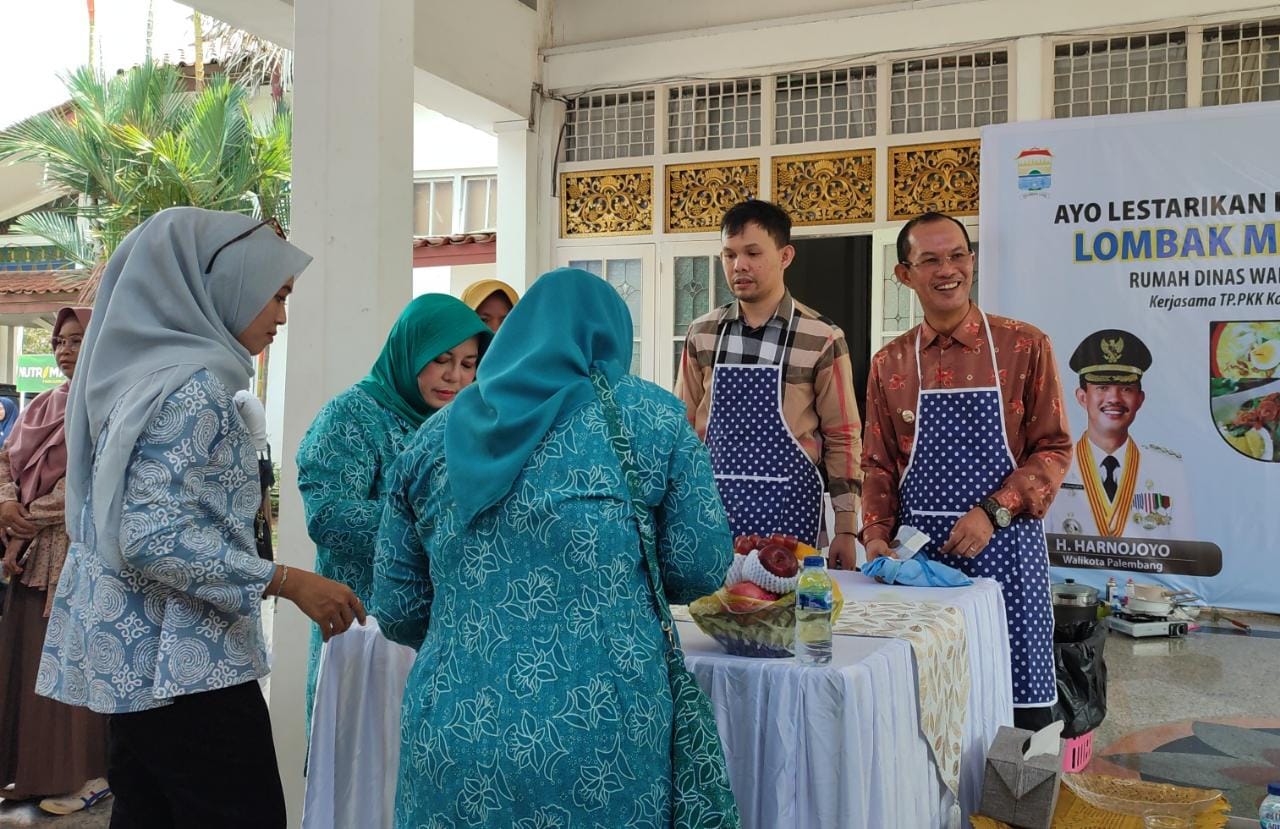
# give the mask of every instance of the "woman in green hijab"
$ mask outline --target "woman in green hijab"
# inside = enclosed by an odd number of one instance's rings
[[[459,300],[444,294],[426,294],[411,301],[392,328],[369,375],[325,404],[303,438],[297,457],[300,488],[305,507],[309,535],[317,546],[316,572],[350,586],[363,602],[371,592],[374,547],[383,507],[386,474],[416,430],[431,414],[450,403],[459,391],[473,382],[478,359],[492,334],[475,312]],[[310,719],[321,640],[318,628],[312,630],[306,714]]]

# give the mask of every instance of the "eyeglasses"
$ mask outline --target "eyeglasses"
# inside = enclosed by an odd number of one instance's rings
[[[922,258],[919,262],[913,263],[906,261],[900,263],[906,266],[924,272],[936,271],[942,268],[944,264],[954,267],[961,267],[971,263],[973,254],[970,250],[951,254],[945,257],[940,258],[932,255]]]
[[[55,352],[65,347],[71,351],[77,351],[81,348],[83,340],[79,337],[73,338],[64,338],[55,336],[51,338],[51,344],[52,348]]]
[[[271,228],[279,238],[283,239],[287,238],[284,230],[275,218],[269,218],[245,231],[229,240],[214,251],[204,271],[205,276],[210,273],[217,256],[229,246],[248,237],[262,227],[267,226]]]

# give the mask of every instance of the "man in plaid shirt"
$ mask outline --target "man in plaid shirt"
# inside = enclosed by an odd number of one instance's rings
[[[828,319],[790,297],[783,277],[796,252],[790,241],[791,218],[779,207],[766,201],[750,200],[728,210],[721,225],[723,271],[736,300],[696,320],[688,330],[675,393],[686,403],[689,420],[709,446],[719,489],[735,535],[780,532],[797,536],[811,545],[818,543],[823,489],[831,493],[835,519],[829,554],[832,565],[852,569],[856,561],[856,516],[861,488],[861,430],[847,345],[842,331]]]

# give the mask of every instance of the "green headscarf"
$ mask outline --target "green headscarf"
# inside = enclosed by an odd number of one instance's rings
[[[368,376],[357,385],[376,400],[416,427],[421,425],[435,410],[424,401],[417,383],[417,376],[425,366],[440,355],[473,336],[480,335],[482,352],[492,335],[478,315],[458,299],[445,294],[425,294],[414,299],[405,308],[390,331],[379,356]]]
[[[631,316],[624,302],[607,282],[583,270],[561,268],[538,279],[503,323],[478,371],[476,382],[461,392],[453,402],[445,432],[445,459],[452,493],[464,524],[505,497],[534,450],[553,425],[596,398],[589,376],[599,370],[612,383],[629,371],[632,354],[633,332]]]

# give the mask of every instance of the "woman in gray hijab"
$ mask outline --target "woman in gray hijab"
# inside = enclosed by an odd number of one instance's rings
[[[262,352],[285,321],[285,301],[311,257],[285,241],[277,225],[241,215],[174,207],[155,215],[132,232],[111,258],[103,276],[65,416],[68,454],[66,496],[70,548],[52,609],[36,689],[39,694],[109,715],[108,778],[115,796],[111,827],[284,827],[285,811],[267,709],[257,681],[270,671],[260,616],[262,597],[278,595],[292,601],[330,636],[342,632],[365,611],[350,588],[309,572],[273,563],[256,555],[254,521],[260,498],[255,442],[237,413],[232,396],[252,379],[252,355]]]

